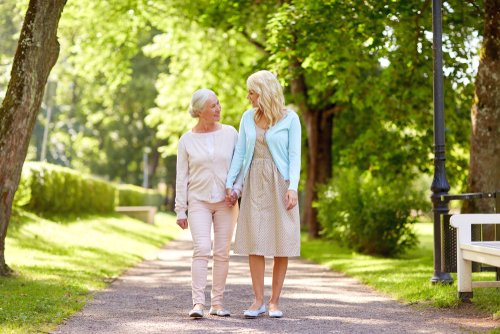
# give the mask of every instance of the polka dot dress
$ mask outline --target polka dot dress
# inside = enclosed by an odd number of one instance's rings
[[[240,214],[239,214],[234,247],[234,254],[291,257],[300,256],[300,222],[298,205],[290,210],[286,210],[286,202],[285,197],[290,181],[285,181],[275,165],[265,139],[265,131],[256,125],[257,137],[253,157],[244,185],[241,200]]]

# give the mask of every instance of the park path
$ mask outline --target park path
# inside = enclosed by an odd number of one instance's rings
[[[113,333],[120,334],[159,333],[348,333],[477,333],[500,326],[500,322],[478,316],[465,316],[459,312],[451,310],[423,310],[402,304],[374,291],[355,280],[321,266],[299,259],[291,260],[280,305],[286,314],[282,319],[272,319],[266,316],[251,320],[243,318],[242,312],[249,304],[252,297],[246,257],[232,255],[225,297],[226,308],[232,311],[233,316],[225,318],[210,316],[197,320],[187,317],[191,305],[190,278],[191,244],[189,233],[185,232],[176,240],[171,242],[158,253],[157,259],[145,261],[125,273],[104,290],[97,293],[84,309],[73,316],[55,330],[53,334]],[[269,260],[266,267],[266,295],[269,295],[271,263]]]

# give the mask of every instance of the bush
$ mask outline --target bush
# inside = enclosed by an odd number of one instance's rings
[[[14,206],[22,207],[27,210],[39,213],[96,213],[113,212],[115,208],[116,192],[116,187],[110,183],[96,178],[89,175],[84,175],[71,169],[46,163],[32,162],[28,162],[24,164],[20,183],[14,199]]]
[[[334,239],[353,250],[366,254],[388,256],[397,256],[417,245],[417,239],[412,227],[417,218],[411,215],[412,210],[420,210],[426,206],[421,193],[413,189],[408,179],[398,178],[391,180],[385,180],[381,178],[375,178],[368,172],[362,173],[355,169],[343,171],[326,185],[320,188],[320,199],[314,204],[318,211],[318,218],[323,229],[322,233],[325,237]]]
[[[152,189],[146,189],[141,187],[128,184],[123,184],[118,186],[118,200],[119,206],[154,206],[160,208],[163,203],[163,197],[160,192]]]

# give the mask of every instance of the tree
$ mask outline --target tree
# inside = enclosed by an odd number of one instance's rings
[[[158,142],[154,136],[156,129],[147,126],[144,120],[148,110],[154,106],[157,93],[155,85],[155,80],[159,73],[168,70],[168,63],[146,57],[142,50],[144,46],[152,42],[152,37],[158,32],[152,29],[148,19],[142,15],[147,12],[145,1],[135,0],[124,2],[84,0],[68,3],[59,26],[60,44],[67,46],[61,50],[60,60],[52,73],[57,76],[58,86],[57,103],[62,111],[56,114],[52,123],[49,161],[64,164],[77,170],[95,174],[110,180],[140,185],[142,181],[142,170],[143,152],[146,147],[151,148],[154,156]]]
[[[309,8],[306,1],[297,1],[292,5],[282,1],[249,2],[225,2],[210,0],[193,3],[176,3],[175,7],[181,13],[180,17],[186,21],[186,17],[207,32],[200,42],[210,43],[213,47],[204,47],[198,54],[191,49],[190,56],[207,59],[207,50],[219,50],[217,36],[226,36],[229,40],[226,44],[225,50],[235,45],[241,56],[232,59],[247,59],[227,70],[223,80],[236,82],[234,87],[244,88],[244,78],[254,71],[264,68],[274,70],[285,85],[291,87],[291,97],[289,101],[295,103],[305,122],[308,146],[306,174],[307,178],[305,189],[306,195],[304,219],[311,235],[317,236],[319,229],[312,204],[316,193],[316,184],[326,182],[331,176],[331,157],[333,113],[341,109],[334,97],[335,90],[329,82],[330,77],[323,78],[324,68],[310,67],[303,63],[307,53],[313,51],[318,44],[324,41],[329,23],[327,19],[329,14],[335,13],[334,6],[330,6],[327,14],[321,13],[322,5],[316,2]],[[320,29],[314,30],[315,14],[322,14],[319,20],[322,23]],[[330,48],[313,54],[331,55]],[[218,52],[214,59],[225,59],[222,53]],[[303,15],[300,14],[303,9],[312,9]],[[232,94],[240,99],[243,94]],[[210,66],[199,67],[206,71]],[[329,42],[333,40],[332,35],[328,35]],[[237,99],[233,99],[237,104],[241,104]],[[307,39],[315,40],[308,44]],[[197,76],[205,80],[204,75]],[[175,84],[179,81],[171,79]],[[234,61],[224,63],[230,64]]]
[[[9,78],[8,74],[12,64],[12,56],[15,52],[18,39],[19,27],[22,23],[22,17],[20,20],[18,14],[19,10],[16,6],[16,2],[12,0],[7,1],[3,1],[0,4],[0,37],[3,41],[0,45],[0,96],[3,97],[7,86]]]
[[[12,272],[5,260],[5,241],[11,213],[13,198],[18,186],[31,135],[41,104],[48,76],[58,57],[60,48],[57,38],[57,28],[66,0],[43,1],[31,0],[27,10],[12,68],[11,77],[4,100],[0,109],[0,275],[7,275]]]
[[[267,47],[273,55],[271,63],[284,77],[290,88],[292,101],[296,104],[303,118],[306,131],[306,180],[304,185],[305,197],[303,208],[303,224],[309,226],[309,237],[318,237],[320,230],[316,208],[312,205],[319,197],[318,186],[327,182],[333,175],[332,146],[339,147],[332,142],[334,127],[334,119],[344,110],[352,111],[358,96],[363,95],[362,82],[371,82],[370,77],[375,75],[379,66],[378,60],[372,52],[372,48],[366,42],[377,45],[384,27],[380,24],[384,13],[370,5],[369,10],[376,13],[371,22],[367,24],[366,4],[355,1],[336,1],[326,4],[322,2],[300,1],[286,1],[267,26],[269,34]]]
[[[480,61],[475,84],[475,94],[471,112],[472,126],[472,131],[470,139],[470,161],[468,187],[470,192],[492,192],[500,190],[500,93],[499,89],[500,83],[500,0],[484,0],[484,24],[483,41],[480,54]],[[470,212],[494,212],[494,204],[493,200],[479,200],[472,202],[468,202],[463,211]]]
[[[313,203],[319,194],[316,185],[324,183],[332,176],[333,163],[348,165],[357,164],[362,170],[367,169],[392,180],[403,172],[409,183],[417,173],[427,172],[431,167],[429,156],[432,149],[432,89],[432,59],[430,33],[430,0],[396,1],[389,4],[385,2],[353,0],[347,1],[242,1],[238,2],[207,0],[194,2],[171,1],[175,11],[171,13],[182,23],[176,26],[189,27],[192,21],[213,35],[238,33],[241,41],[254,47],[248,51],[254,55],[255,60],[246,71],[251,72],[264,67],[275,71],[287,88],[287,100],[294,103],[303,119],[305,128],[305,159],[303,188],[305,192],[303,224],[308,226],[310,235],[314,237],[320,232]],[[463,151],[464,136],[463,105],[470,85],[460,86],[460,79],[468,78],[465,69],[470,63],[464,43],[474,28],[472,21],[477,17],[468,15],[474,5],[456,1],[449,1],[445,10],[451,24],[446,45],[449,49],[445,54],[449,75],[447,105],[453,111],[448,127],[449,142],[459,152]],[[452,152],[449,159],[459,164],[452,176],[461,175],[460,170],[464,165],[465,158]],[[168,78],[172,86],[188,80],[171,71]],[[203,57],[188,42],[182,49],[190,47],[192,63]],[[220,49],[209,38],[203,38],[204,50]],[[226,80],[234,80],[234,71],[226,76]],[[381,66],[380,59],[385,59],[390,65]],[[171,45],[171,38],[162,43]],[[171,122],[172,129],[180,128]]]
[[[245,105],[245,78],[254,71],[265,68],[275,71],[286,87],[287,101],[293,103],[304,123],[304,157],[302,190],[307,194],[302,208],[311,236],[317,236],[319,231],[313,204],[321,194],[315,186],[325,183],[330,177],[343,178],[343,170],[355,167],[387,180],[412,180],[431,169],[432,137],[432,59],[430,0],[416,0],[385,2],[373,0],[348,0],[315,1],[297,0],[239,1],[202,0],[196,1],[170,0],[133,0],[122,2],[84,0],[67,4],[59,30],[62,45],[69,44],[60,55],[58,78],[58,98],[62,112],[57,115],[52,139],[58,140],[61,154],[72,156],[72,166],[110,177],[135,182],[143,147],[161,146],[158,151],[164,156],[174,153],[178,136],[187,129],[192,121],[186,111],[191,93],[202,86],[211,87],[217,92],[223,106],[223,122],[236,126]],[[466,46],[481,22],[475,11],[483,6],[475,1],[450,0],[443,3],[446,77],[447,143],[451,148],[447,157],[450,182],[455,185],[464,183],[467,162],[469,109],[473,85],[469,82],[473,76],[468,71],[476,47]],[[159,172],[164,174],[165,162],[160,160]],[[156,131],[156,139],[151,136],[152,128]]]
[[[213,89],[217,94],[222,106],[222,121],[237,128],[241,114],[245,109],[245,77],[249,75],[253,64],[263,55],[259,52],[255,55],[255,46],[249,43],[239,32],[201,24],[190,16],[199,17],[207,14],[197,11],[198,2],[172,1],[167,3],[155,3],[155,12],[148,13],[153,25],[160,33],[155,36],[152,43],[144,48],[144,52],[153,59],[168,61],[168,69],[159,75],[156,84],[158,95],[155,108],[151,108],[146,119],[147,125],[158,128],[157,137],[163,140],[163,145],[160,149],[164,162],[168,206],[172,206],[175,186],[175,155],[178,138],[193,125],[194,120],[187,112],[192,93],[199,88],[206,87]]]

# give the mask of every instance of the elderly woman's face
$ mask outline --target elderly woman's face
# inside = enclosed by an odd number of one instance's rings
[[[199,113],[199,118],[204,120],[205,121],[210,123],[213,122],[218,122],[220,119],[221,106],[218,99],[215,95],[211,95],[207,100],[203,108]]]
[[[259,95],[252,90],[248,90],[248,93],[247,98],[250,102],[252,105],[252,107],[257,108],[258,106],[258,101]]]

